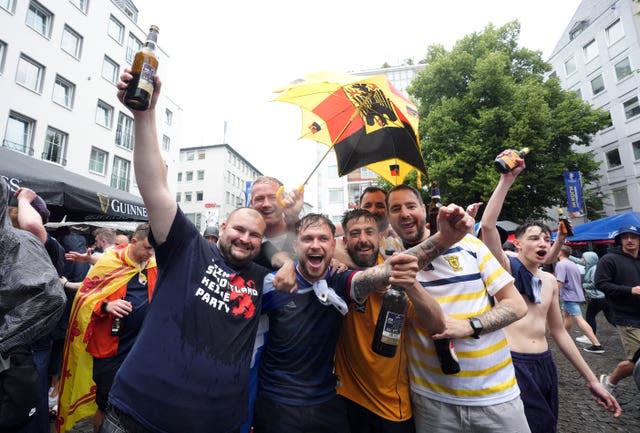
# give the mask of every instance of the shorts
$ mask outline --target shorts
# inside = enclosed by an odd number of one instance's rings
[[[417,433],[448,432],[489,433],[501,432],[518,433],[529,433],[530,429],[527,422],[520,397],[502,403],[485,406],[465,406],[446,403],[432,399],[412,391],[411,396]]]
[[[582,312],[580,306],[581,302],[567,301],[562,301],[562,310],[568,314],[570,316],[582,316]]]
[[[632,359],[637,350],[640,349],[640,328],[628,326],[617,325],[616,328],[621,340],[625,353],[626,359]]]
[[[349,424],[351,433],[364,433],[368,432],[387,433],[415,433],[415,427],[413,418],[403,421],[392,421],[384,418],[378,415],[364,407],[340,395],[346,407]]]
[[[511,352],[512,360],[518,385],[521,391],[521,398],[523,402],[525,414],[532,433],[555,433],[557,429],[557,423],[559,406],[558,395],[558,381],[556,368],[551,351],[533,354],[525,353]]]
[[[99,409],[103,412],[105,412],[107,408],[109,392],[113,384],[117,372],[123,360],[119,358],[93,358],[93,379],[96,385],[96,403]]]

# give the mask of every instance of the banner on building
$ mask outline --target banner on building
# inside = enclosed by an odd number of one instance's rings
[[[253,180],[246,180],[245,183],[245,206],[248,207],[249,207],[250,203],[250,194],[253,183]]]
[[[567,210],[570,214],[577,215],[581,215],[583,210],[583,195],[581,177],[580,172],[574,171],[565,171],[563,173],[565,188],[567,199]]]

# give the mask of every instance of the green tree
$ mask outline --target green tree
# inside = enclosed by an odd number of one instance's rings
[[[561,173],[566,170],[580,171],[586,184],[597,180],[597,165],[591,152],[577,153],[571,146],[588,146],[592,135],[608,123],[608,114],[592,108],[573,92],[563,90],[555,78],[544,80],[544,74],[552,67],[542,60],[540,52],[517,46],[521,26],[515,21],[497,28],[490,24],[481,32],[467,35],[449,51],[438,45],[429,47],[426,58],[426,65],[410,86],[409,92],[418,103],[421,117],[420,132],[423,154],[431,178],[438,181],[445,202],[453,202],[463,205],[478,201],[487,201],[500,178],[493,165],[494,157],[504,149],[529,147],[532,151],[526,158],[527,169],[521,174],[508,196],[501,218],[517,221],[545,216],[544,208],[567,205]]]

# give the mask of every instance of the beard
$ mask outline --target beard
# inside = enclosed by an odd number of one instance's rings
[[[243,266],[253,260],[257,255],[259,251],[253,251],[247,254],[248,255],[239,256],[233,253],[232,248],[232,244],[225,240],[219,239],[219,242],[217,244],[219,250],[221,254],[227,263],[233,266]]]
[[[371,256],[367,257],[358,254],[358,251],[348,250],[347,251],[350,257],[354,263],[356,265],[360,268],[368,268],[373,266],[376,264],[378,253],[378,249],[372,250]]]

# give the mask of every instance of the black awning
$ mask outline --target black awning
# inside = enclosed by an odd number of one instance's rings
[[[51,221],[60,221],[66,216],[66,220],[79,221],[112,220],[148,221],[147,212],[141,198],[129,193],[108,186],[78,174],[69,171],[60,166],[30,157],[24,154],[0,146],[0,175],[7,180],[12,190],[22,187],[26,187],[33,190],[45,200],[51,213]]]

